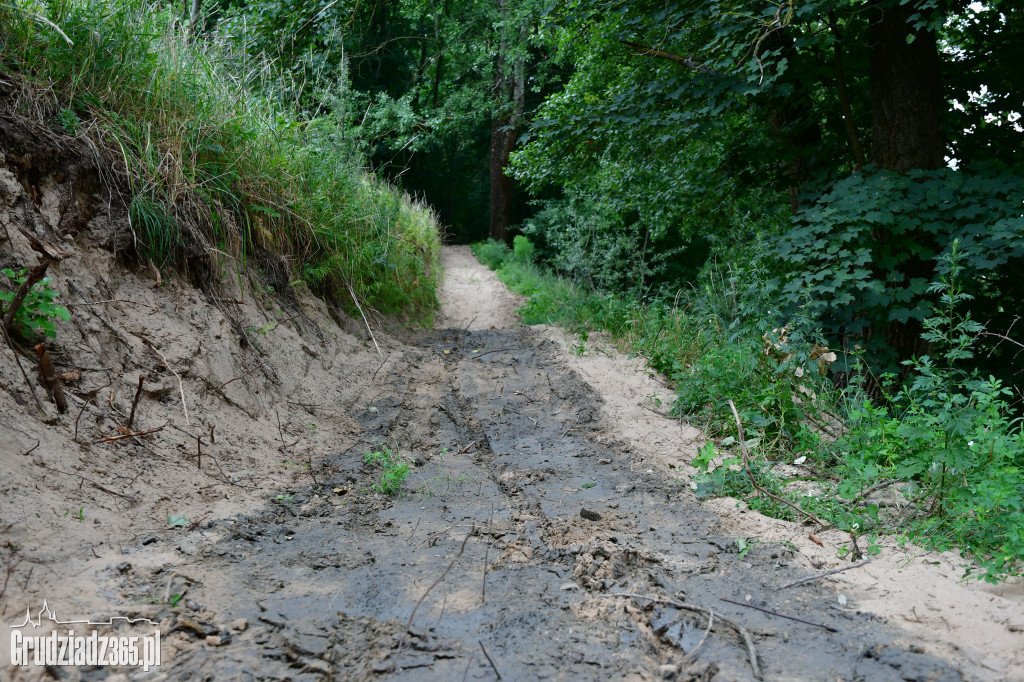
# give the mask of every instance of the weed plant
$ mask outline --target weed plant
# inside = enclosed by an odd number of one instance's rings
[[[360,165],[358,142],[346,130],[340,114],[306,115],[271,97],[266,57],[243,53],[214,38],[190,40],[175,8],[133,0],[85,3],[57,0],[25,9],[12,4],[0,5],[0,69],[14,94],[15,108],[30,118],[54,121],[68,132],[89,139],[114,176],[105,178],[124,192],[131,226],[129,245],[144,262],[188,268],[200,278],[220,269],[218,260],[233,259],[240,272],[251,262],[278,271],[284,255],[292,282],[304,281],[323,293],[351,302],[353,296],[384,313],[404,312],[427,322],[434,308],[439,236],[433,213],[366,173]],[[343,82],[323,99],[344,100]],[[39,21],[40,15],[60,29]]]
[[[383,447],[379,450],[365,453],[363,457],[364,464],[382,467],[381,477],[378,483],[373,485],[373,489],[378,492],[390,496],[398,496],[411,468],[409,461],[397,451],[387,447]]]

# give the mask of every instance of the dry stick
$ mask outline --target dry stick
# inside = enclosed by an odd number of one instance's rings
[[[467,679],[470,668],[475,659],[475,652],[473,652],[470,658],[463,676],[462,681],[463,682]],[[0,590],[0,597],[4,593]],[[6,581],[5,584],[6,587]]]
[[[113,496],[120,497],[130,502],[134,502],[133,498],[127,495],[113,491],[92,480],[80,475],[81,474],[67,472],[44,465],[40,464],[39,466],[44,469],[69,476],[73,476],[77,477],[83,482],[88,482],[98,489]]]
[[[165,367],[174,374],[178,382],[180,395],[184,414],[186,421],[186,425],[190,426],[182,380],[179,374],[172,368],[164,355],[150,342],[146,340],[147,345],[159,356],[164,363]]]
[[[411,627],[412,622],[416,612],[431,590],[439,584],[445,577],[457,561],[462,555],[469,537],[476,533],[475,522],[470,531],[466,536],[463,541],[458,552],[452,561],[440,576],[430,585],[417,602],[412,611],[404,629],[395,654],[395,665],[402,649],[406,635]]]
[[[627,597],[646,600],[655,603],[665,604],[680,609],[702,614],[710,617],[711,609],[672,600],[659,598],[633,593],[592,594],[591,596],[598,598]],[[746,646],[750,664],[755,678],[761,680],[761,673],[756,652],[752,638],[746,629],[732,621],[719,616],[720,620],[739,634]]]
[[[718,598],[722,601],[743,607],[754,609],[768,614],[791,620],[805,624],[825,629],[831,632],[839,632],[837,628],[828,625],[805,620],[797,617],[784,614],[765,608],[725,598]]]
[[[230,384],[246,377],[253,373],[257,369],[258,369],[263,365],[257,364],[250,369],[242,375],[233,378],[214,388],[214,390],[220,391],[225,387]]]
[[[201,470],[202,453],[201,450],[202,439],[202,435],[196,435],[197,443],[197,468]]]
[[[734,415],[737,425],[744,466],[750,480],[755,489],[766,496],[778,502],[785,504],[811,520],[817,525],[822,526],[827,525],[812,514],[804,510],[799,506],[769,492],[759,485],[754,477],[749,465],[749,459],[742,425],[736,408],[732,400],[729,398],[728,403]]]
[[[860,567],[870,563],[870,559],[865,559],[855,564],[830,570],[816,575],[803,578],[782,585],[776,590],[781,590],[798,585],[815,581],[819,579],[845,571]]]
[[[348,284],[348,289],[353,300],[363,319],[371,338],[378,353],[382,357],[384,357],[377,342],[363,310],[355,294],[351,284]]]
[[[97,388],[87,394],[81,409],[75,421],[74,442],[78,443],[78,428],[80,419],[90,402],[94,403],[97,396],[100,391],[108,387],[113,383],[113,378],[105,385]],[[129,423],[129,431],[131,427]]]
[[[49,264],[45,261],[27,270],[26,278],[19,287],[5,313],[2,322],[3,328],[6,330],[10,328],[16,314],[20,308],[24,300],[35,284],[42,280],[45,276]]]
[[[487,567],[489,556],[489,549],[491,541],[489,538],[486,546],[485,555],[485,560],[483,566],[482,593],[482,603],[486,604],[486,585]],[[491,508],[491,512],[488,524],[488,535],[490,539],[494,510],[494,504],[492,501]]]
[[[133,425],[137,407],[141,397],[144,380],[144,375],[140,374],[138,378],[138,386],[133,401],[127,426],[127,430],[131,431]]]
[[[478,639],[478,643],[484,654],[486,658],[490,664],[496,675],[498,680],[502,680],[502,677],[498,671],[493,661],[489,655],[482,641]]]
[[[384,359],[382,363],[378,367],[371,378],[371,382],[375,380],[376,376],[386,363],[390,357],[391,353],[389,353]]]
[[[132,438],[157,432],[165,428],[171,421],[167,421],[164,425],[148,430],[108,437],[87,443],[88,445],[92,445],[111,442],[121,440],[127,438]]]
[[[709,609],[708,612],[708,624],[702,637],[696,645],[688,652],[684,655],[680,662],[683,663],[690,659],[695,652],[704,644],[713,626],[714,616],[713,610]]]
[[[21,363],[16,350],[5,328],[0,327],[0,330],[3,334],[7,344],[11,351],[28,387],[30,392],[39,408],[40,412],[45,412],[41,402],[35,392],[35,388],[24,369]]]
[[[471,448],[475,445],[476,445],[476,441],[472,441],[469,445],[466,446],[455,454],[464,454],[468,453]],[[492,511],[493,513],[493,508]]]
[[[67,307],[71,307],[90,306],[111,303],[124,303],[142,306],[154,309],[155,310],[159,310],[158,306],[131,300],[123,299],[109,299],[105,300],[80,302],[63,303]]]
[[[502,352],[509,351],[516,351],[523,350],[523,348],[504,348],[483,352],[485,353],[474,354],[470,357],[479,358],[492,353]]]

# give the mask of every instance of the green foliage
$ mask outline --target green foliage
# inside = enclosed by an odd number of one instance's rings
[[[1013,393],[997,379],[961,370],[963,363],[971,358],[977,334],[985,328],[961,308],[970,299],[961,282],[968,259],[955,240],[943,261],[946,274],[930,288],[941,296],[934,315],[924,320],[924,336],[932,345],[937,357],[925,356],[909,361],[915,372],[914,380],[889,397],[889,411],[865,402],[850,414],[849,431],[835,446],[847,458],[847,478],[863,483],[875,477],[908,481],[905,491],[921,511],[910,524],[910,534],[928,546],[943,549],[956,545],[972,556],[980,576],[992,581],[1021,572],[1024,559],[1024,531],[1019,520],[1024,507],[1024,438],[1019,417],[1014,419],[1009,399]]]
[[[970,286],[976,311],[1000,330],[1010,327],[1016,304],[1024,293],[1024,282],[1011,274],[1024,262],[1024,219],[1019,208],[1024,200],[1024,178],[980,169],[961,172],[948,169],[899,173],[880,171],[859,173],[843,180],[797,216],[792,227],[771,251],[790,268],[782,289],[781,301],[790,307],[804,306],[808,313],[821,318],[826,335],[861,344],[874,367],[891,372],[897,360],[884,333],[892,324],[921,323],[932,314],[935,290],[929,285],[935,274],[934,259],[948,251],[957,239],[965,250],[960,286]]]
[[[933,549],[960,548],[970,559],[969,574],[994,581],[1024,572],[1024,429],[1011,404],[1012,393],[1000,380],[966,369],[984,328],[971,318],[967,275],[977,259],[955,239],[937,267],[942,277],[925,290],[936,299],[935,311],[921,322],[933,354],[909,361],[914,380],[899,386],[891,376],[878,379],[886,391],[884,406],[871,403],[857,385],[841,395],[818,371],[825,356],[811,318],[795,317],[783,328],[770,312],[781,308],[756,261],[745,270],[726,272],[706,267],[698,286],[669,305],[581,289],[535,266],[509,259],[497,272],[514,289],[531,297],[521,313],[527,323],[556,322],[576,332],[606,331],[628,352],[641,355],[675,384],[677,396],[675,412],[703,425],[711,437],[691,464],[701,472],[691,483],[698,498],[727,495],[747,500],[751,507],[776,517],[793,519],[793,509],[755,492],[742,462],[738,439],[743,438],[751,454],[749,465],[758,485],[857,536],[867,534],[872,548],[879,533],[907,535]],[[898,493],[906,498],[911,517],[880,513],[879,505],[864,503],[865,490],[896,480]],[[806,479],[783,480],[773,469],[773,461],[795,459],[813,471],[808,492]],[[726,401],[732,398],[740,414],[745,431],[739,434]]]
[[[29,291],[15,314],[13,322],[25,337],[30,338],[36,329],[52,339],[56,337],[55,319],[66,321],[70,320],[70,312],[65,308],[55,304],[55,300],[59,297],[59,293],[49,286],[51,278],[44,278]],[[22,269],[16,272],[9,268],[4,268],[1,272],[12,282],[11,291],[0,291],[0,303],[11,304],[19,287],[26,281],[26,270]],[[4,306],[0,306],[0,318],[7,312]]]
[[[390,496],[398,496],[405,480],[411,469],[409,461],[397,451],[387,447],[383,447],[379,450],[363,454],[363,464],[379,466],[383,469],[379,483],[373,485],[373,489],[380,493]]]
[[[281,281],[304,278],[323,294],[344,299],[355,297],[383,312],[403,312],[427,323],[434,308],[439,235],[432,211],[364,172],[359,142],[351,135],[343,106],[307,109],[293,99],[270,96],[281,82],[262,54],[240,50],[238,43],[212,35],[209,40],[190,40],[181,30],[178,9],[155,7],[137,0],[122,3],[50,3],[49,18],[63,29],[72,42],[6,6],[0,7],[0,68],[16,81],[20,97],[34,101],[68,129],[74,128],[108,149],[122,162],[132,196],[129,211],[133,233],[131,242],[141,259],[205,273],[227,258],[243,267],[253,261],[267,273],[281,270],[278,255],[285,256],[295,272],[276,274]],[[321,81],[317,96],[323,103],[346,101],[345,79]]]
[[[532,242],[526,237],[522,235],[515,235],[513,242],[513,257],[521,263],[533,263],[534,255],[535,248]]]
[[[506,244],[489,238],[487,241],[473,244],[471,248],[474,254],[480,261],[492,270],[498,270],[511,256],[511,251]]]

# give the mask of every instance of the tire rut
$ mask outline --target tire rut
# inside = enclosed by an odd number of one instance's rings
[[[361,443],[330,458],[331,477],[254,517],[219,521],[211,527],[221,538],[176,548],[181,561],[149,574],[134,572],[117,578],[125,594],[178,574],[190,580],[191,613],[165,613],[161,626],[177,654],[163,672],[168,679],[419,680],[502,679],[753,680],[746,644],[721,619],[739,623],[752,634],[764,679],[961,680],[961,674],[944,660],[892,646],[900,632],[868,615],[840,608],[830,590],[814,585],[778,593],[775,587],[799,575],[787,545],[755,544],[741,557],[734,538],[718,535],[716,518],[697,502],[683,481],[671,481],[639,467],[621,445],[606,439],[598,395],[558,358],[555,346],[527,328],[504,330],[434,332],[408,350],[377,396],[354,418],[364,430]],[[402,497],[387,498],[369,489],[377,473],[363,465],[361,454],[383,442],[417,456]],[[707,621],[691,612],[612,594],[621,592],[661,597],[713,610],[720,617],[705,636]],[[722,602],[721,597],[779,611],[834,628],[834,633]],[[217,603],[218,613],[204,611],[203,603]]]

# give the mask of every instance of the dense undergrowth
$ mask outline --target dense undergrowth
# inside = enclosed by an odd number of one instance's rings
[[[1010,389],[995,379],[963,369],[983,328],[963,310],[968,297],[962,279],[964,253],[955,246],[942,264],[944,275],[931,287],[940,302],[923,326],[933,354],[911,361],[912,379],[898,386],[894,375],[869,378],[885,388],[882,400],[871,401],[863,389],[870,372],[858,359],[856,349],[844,357],[827,348],[811,320],[797,316],[783,327],[772,327],[770,311],[781,309],[761,280],[756,260],[739,269],[705,268],[695,287],[667,302],[582,288],[532,262],[533,244],[519,235],[512,250],[494,241],[474,245],[474,251],[512,290],[530,297],[520,312],[526,324],[557,323],[582,336],[581,346],[591,331],[608,332],[624,351],[641,356],[672,381],[677,394],[673,412],[703,426],[711,438],[693,463],[701,472],[692,482],[699,497],[728,495],[747,499],[751,506],[773,516],[795,520],[799,513],[754,489],[741,461],[740,437],[751,451],[751,470],[761,488],[852,534],[850,552],[875,551],[875,537],[886,534],[906,535],[929,549],[959,548],[969,560],[966,574],[994,581],[1020,574],[1024,568],[1024,438]],[[829,375],[831,365],[854,368],[848,386],[840,390]],[[744,428],[741,436],[728,404],[733,400]]]
[[[324,294],[352,304],[357,299],[383,313],[403,313],[427,322],[434,308],[439,236],[432,211],[364,172],[358,145],[337,110],[321,115],[303,113],[273,97],[267,58],[230,49],[227,40],[191,38],[177,8],[135,0],[85,3],[68,0],[44,4],[0,5],[0,66],[11,112],[90,140],[112,165],[101,171],[122,194],[131,223],[131,247],[143,263],[183,268],[205,280],[235,272],[263,273],[265,282],[279,286],[304,282]],[[344,82],[321,94],[325,100],[343,96]]]

